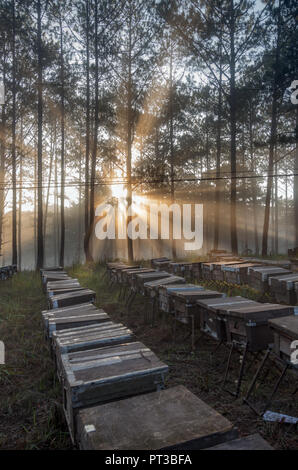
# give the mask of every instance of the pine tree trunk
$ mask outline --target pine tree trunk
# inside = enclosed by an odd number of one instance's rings
[[[43,109],[42,82],[43,78],[42,69],[42,59],[41,16],[41,1],[37,0],[37,39],[38,61],[38,132],[37,165],[37,178],[38,182],[37,199],[37,240],[37,252],[36,269],[42,268],[44,260],[43,228],[43,195],[42,186],[43,182],[42,167],[42,149],[43,127]]]
[[[169,88],[170,104],[169,108],[170,114],[170,183],[170,196],[171,204],[175,203],[175,185],[174,178],[175,174],[174,161],[174,128],[173,105],[174,94],[173,77],[173,43],[171,39],[170,52],[170,79]],[[171,210],[170,215],[170,239],[172,251],[172,256],[174,260],[176,257],[176,241],[173,236],[174,232],[174,220],[173,213]]]
[[[20,135],[20,148],[19,152],[20,164],[19,190],[18,219],[18,270],[21,271],[22,267],[22,196],[23,174],[23,122],[21,117],[21,121],[20,126],[21,126]]]
[[[86,245],[87,251],[86,262],[92,262],[93,260],[90,250],[89,244],[93,227],[95,215],[95,180],[96,170],[97,148],[98,138],[99,116],[99,78],[98,35],[98,0],[95,0],[95,11],[94,20],[95,24],[94,41],[95,67],[94,83],[95,91],[94,121],[94,130],[93,143],[91,163],[90,194],[90,212],[89,219],[90,217],[88,236],[87,241],[88,245]]]
[[[0,149],[0,255],[2,255],[3,237],[4,208],[5,198],[5,164],[6,142],[6,105],[4,104],[0,107],[2,108],[1,114],[1,118]],[[3,33],[1,38],[2,50],[2,72],[4,91],[6,86],[6,57],[5,38],[5,34]]]
[[[15,48],[16,30],[15,5],[15,1],[13,0],[12,3],[12,67],[12,185],[13,189],[12,200],[12,264],[17,265],[18,260],[17,249],[17,200],[16,177],[16,46]]]
[[[236,149],[236,98],[235,75],[236,69],[235,46],[235,20],[234,1],[230,0],[230,45],[231,49],[230,68],[230,154],[231,176],[231,195],[230,199],[231,205],[230,212],[231,234],[231,249],[234,254],[238,254],[237,222],[236,211],[237,187],[237,172]]]
[[[89,168],[90,146],[90,68],[89,31],[90,27],[89,6],[89,0],[87,0],[86,3],[86,140],[85,163],[85,213],[84,224],[85,228],[84,241],[84,249],[86,260],[88,257],[88,252],[89,250],[88,246],[89,221]]]
[[[64,84],[64,59],[63,42],[63,38],[62,19],[60,14],[60,49],[61,71],[61,177],[60,208],[60,248],[59,265],[63,267],[64,265],[65,236],[65,212],[64,208],[65,188],[65,107]]]
[[[132,24],[131,26],[132,12],[130,8],[129,21],[129,32],[128,55],[128,70],[127,93],[127,146],[126,165],[127,187],[127,194],[126,198],[127,204],[127,208],[131,207],[132,203],[132,193],[131,170],[132,148],[132,137],[133,133],[132,130],[133,126],[132,107],[132,77],[131,73],[132,61]],[[133,241],[129,235],[127,230],[127,241],[128,261],[130,264],[133,260]],[[127,229],[129,224],[132,219],[131,215],[127,215],[126,222]]]
[[[280,42],[280,6],[279,8],[278,26],[277,37],[277,42],[275,58],[274,73],[273,92],[272,101],[271,124],[270,134],[269,153],[268,173],[266,194],[265,209],[263,229],[262,248],[262,255],[266,257],[268,250],[268,233],[269,229],[270,209],[270,205],[273,182],[272,183],[272,178],[274,163],[274,151],[276,143],[277,131],[277,107],[278,97],[277,80],[279,72]]]

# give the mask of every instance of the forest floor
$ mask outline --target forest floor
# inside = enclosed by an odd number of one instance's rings
[[[41,318],[41,310],[46,308],[46,301],[41,286],[39,275],[35,273],[19,273],[11,280],[0,283],[0,340],[4,341],[6,348],[6,365],[0,367],[0,449],[71,449],[71,443],[61,411],[61,392],[55,376],[52,361],[43,334]],[[298,437],[296,427],[275,423],[266,423],[247,406],[242,403],[242,398],[235,399],[221,388],[228,351],[222,348],[210,358],[216,346],[215,341],[197,333],[196,348],[192,354],[188,327],[177,324],[175,344],[173,340],[173,322],[169,316],[158,316],[154,328],[149,324],[144,324],[144,315],[145,299],[139,295],[128,312],[123,303],[118,301],[119,287],[109,288],[107,280],[103,279],[103,266],[75,266],[67,271],[72,276],[78,278],[82,285],[95,290],[97,295],[96,304],[110,314],[112,320],[123,323],[133,331],[136,338],[154,351],[159,358],[169,365],[170,370],[165,386],[183,385],[231,421],[239,430],[241,436],[258,432],[276,449],[298,449]],[[289,375],[280,388],[271,409],[298,417],[298,397],[290,395],[294,387],[293,378]],[[276,379],[276,371],[271,368],[264,384],[258,389],[254,399],[257,406],[264,405]],[[232,286],[222,283],[207,285],[225,291],[232,295],[244,295],[257,300],[261,294],[248,288]],[[239,355],[234,356],[230,388],[234,386],[239,368]],[[245,375],[242,387],[243,396],[255,372],[254,365]]]

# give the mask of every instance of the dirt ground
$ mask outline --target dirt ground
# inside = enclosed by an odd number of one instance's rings
[[[71,444],[61,410],[61,392],[55,377],[49,352],[43,336],[40,311],[45,307],[45,297],[41,290],[40,280],[37,275],[27,273],[27,279],[22,273],[7,285],[0,284],[0,339],[4,341],[7,349],[7,366],[0,366],[0,449],[70,449]],[[119,287],[110,288],[107,281],[103,279],[103,269],[100,265],[92,268],[78,266],[69,270],[70,275],[78,278],[83,285],[95,290],[97,294],[97,305],[106,310],[114,321],[122,322],[134,332],[137,339],[153,350],[159,358],[169,365],[170,372],[166,382],[167,387],[182,384],[199,397],[231,421],[239,430],[241,436],[258,432],[276,449],[298,449],[297,427],[283,424],[267,424],[242,402],[242,398],[255,372],[255,362],[245,374],[240,398],[236,399],[229,393],[221,389],[227,358],[228,351],[223,347],[214,353],[216,342],[197,331],[195,353],[191,351],[189,328],[177,323],[175,343],[173,339],[173,320],[168,316],[157,316],[154,327],[144,321],[145,298],[138,296],[131,308],[127,310],[122,302],[118,301]],[[296,385],[290,374],[282,385],[270,409],[298,417],[298,393],[291,395]],[[258,389],[254,397],[255,406],[263,407],[277,377],[277,371],[271,366],[265,381]],[[235,352],[229,387],[233,390],[239,367],[239,355]],[[11,306],[11,294],[17,290],[21,293]]]

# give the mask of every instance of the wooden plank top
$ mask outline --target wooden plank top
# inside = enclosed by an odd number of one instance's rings
[[[219,311],[220,308],[224,306],[231,306],[237,303],[242,303],[247,302],[248,299],[245,298],[240,296],[237,296],[233,297],[217,298],[211,299],[213,298],[198,300],[196,302],[198,305],[214,312]]]
[[[203,289],[198,289],[200,290],[188,291],[177,291],[171,292],[171,294],[174,298],[179,299],[185,302],[194,302],[197,300],[202,299],[219,298],[223,298],[226,294],[215,291]]]
[[[185,284],[186,282],[185,278],[178,276],[173,276],[175,275],[171,276],[153,281],[148,282],[144,283],[144,286],[150,288],[154,288],[165,285],[177,284],[175,285]]]
[[[73,298],[79,298],[86,295],[94,296],[95,298],[96,294],[95,291],[94,291],[90,289],[84,289],[80,291],[67,293],[54,295],[51,299],[52,302],[56,301],[60,301],[64,299]]]
[[[291,315],[285,317],[273,319],[268,322],[270,326],[274,329],[287,334],[294,340],[298,340],[298,315]]]
[[[257,433],[239,439],[231,440],[213,447],[204,450],[274,450],[274,448]]]
[[[250,306],[247,304],[241,304],[233,306],[225,311],[225,315],[229,317],[240,318],[247,321],[266,321],[271,318],[289,315],[294,313],[293,307],[288,306],[284,305],[267,303],[263,304],[255,302]]]
[[[170,448],[191,449],[200,449],[231,438],[230,434],[233,433],[233,424],[189,391],[183,386],[177,386],[165,390],[141,395],[91,408],[87,408],[79,411],[77,423],[81,440],[81,448],[99,450],[153,450]]]
[[[70,386],[74,386],[92,382],[101,383],[116,382],[126,380],[131,377],[143,376],[152,373],[157,373],[164,374],[168,372],[168,366],[159,360],[155,354],[141,342],[135,342],[131,343],[126,343],[115,346],[111,346],[61,355],[64,371]]]

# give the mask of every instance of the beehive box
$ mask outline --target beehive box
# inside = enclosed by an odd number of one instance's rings
[[[241,450],[245,451],[262,450],[274,450],[273,447],[258,434],[257,433],[245,437],[232,440],[217,445],[204,450],[217,450],[221,451],[230,450],[240,451]]]
[[[225,310],[224,312],[220,308],[220,313],[224,313],[226,330],[227,341],[230,345],[233,342],[244,345],[247,345],[249,351],[254,352],[265,350],[273,341],[273,337],[272,332],[269,327],[268,320],[274,318],[286,316],[293,313],[293,308],[289,306],[284,306],[277,304],[269,304],[271,303],[250,305],[244,304],[239,304]]]
[[[212,280],[212,275],[214,263],[210,263],[211,262],[207,263],[202,263],[201,268],[201,274],[203,279],[206,280]]]
[[[116,267],[114,267],[111,271],[110,279],[118,283],[122,283],[122,277],[123,271],[131,269],[136,269],[140,266],[126,265],[120,265]]]
[[[171,260],[169,258],[165,257],[162,257],[158,258],[154,258],[150,260],[150,263],[152,268],[156,269],[157,264],[161,262],[170,262]]]
[[[170,272],[176,275],[182,275],[180,276],[190,277],[191,275],[191,271],[192,263],[190,262],[173,262],[169,263],[169,272]]]
[[[295,288],[295,282],[298,282],[298,274],[292,274],[272,277],[269,277],[268,282],[269,288],[272,295],[274,295],[277,302],[284,302],[288,304],[296,304],[297,300]]]
[[[49,316],[44,320],[47,324],[46,334],[50,339],[54,331],[62,330],[79,327],[102,323],[106,321],[110,320],[109,315],[101,309],[95,309],[97,310],[85,311],[76,310],[73,312],[64,313],[61,317],[61,313],[56,316]]]
[[[72,280],[72,278],[64,271],[56,271],[58,272],[52,271],[46,271],[42,273],[42,281],[45,286],[48,282],[54,281],[65,280]]]
[[[170,260],[161,260],[159,261],[154,261],[154,268],[159,271],[168,271],[169,269]]]
[[[211,299],[197,300],[197,308],[198,314],[200,321],[200,327],[201,331],[205,333],[209,336],[221,342],[226,342],[226,330],[224,321],[224,317],[218,311],[223,308],[228,308],[236,304],[245,303],[250,302],[243,297],[239,296],[234,297],[230,297],[220,298]]]
[[[149,273],[156,272],[156,270],[149,268],[138,268],[136,269],[126,270],[122,272],[123,283],[124,285],[132,287],[134,281],[137,274],[144,273]]]
[[[139,293],[144,295],[144,283],[152,281],[162,279],[168,277],[170,277],[170,274],[166,272],[158,271],[154,271],[156,272],[142,273],[136,274],[135,279],[134,277],[132,286],[135,291]]]
[[[109,321],[107,321],[101,324],[88,326],[83,327],[57,331],[52,334],[52,343],[54,355],[56,360],[57,374],[60,379],[62,368],[61,364],[61,358],[62,354],[101,348],[108,346],[112,346],[124,343],[130,343],[133,339],[133,333],[121,323],[116,323]]]
[[[55,289],[64,288],[70,286],[80,286],[78,279],[74,278],[72,279],[66,280],[52,281],[47,283],[46,288],[47,290],[51,289]]]
[[[235,284],[247,284],[248,282],[248,268],[249,268],[260,266],[254,263],[244,263],[240,264],[227,264],[222,267],[223,272],[224,276],[224,280],[227,282]]]
[[[194,262],[192,263],[191,264],[191,276],[193,280],[199,280],[201,277],[201,267],[202,263],[200,262]]]
[[[42,311],[42,315],[44,326],[46,333],[48,330],[48,319],[51,318],[57,318],[64,317],[68,316],[81,315],[84,313],[89,313],[93,312],[98,311],[97,307],[94,304],[90,303],[86,303],[84,304],[80,304],[68,307],[65,307],[57,309],[51,309]]]
[[[218,281],[224,281],[225,275],[224,267],[226,267],[234,265],[240,265],[244,262],[242,260],[236,261],[238,260],[234,260],[230,261],[228,260],[226,261],[222,261],[216,262],[213,264],[212,275],[212,279]]]
[[[181,291],[188,291],[198,287],[194,284],[171,284],[170,286],[162,285],[161,284],[158,288],[158,303],[160,310],[166,313],[173,313],[173,305],[172,298],[170,294],[171,292],[176,291],[176,292]]]
[[[198,289],[189,290],[185,291],[172,291],[170,294],[172,298],[173,311],[177,320],[183,323],[189,323],[191,317],[194,317],[194,326],[200,325],[200,321],[198,313],[197,300],[201,299],[220,298],[224,297],[226,295],[217,291],[207,290],[200,286],[197,285]]]
[[[177,276],[170,276],[165,278],[157,280],[144,283],[144,291],[146,296],[151,297],[155,297],[158,293],[158,288],[161,286],[168,286],[174,284],[176,285],[185,284],[186,282],[185,278]]]
[[[62,370],[64,394],[63,399],[63,404],[67,421],[72,438],[75,439],[75,414],[79,409],[139,394],[156,390],[164,386],[164,380],[168,370],[168,366],[161,362],[152,351],[139,341],[110,347],[77,352],[62,355]]]
[[[263,292],[268,291],[268,278],[282,275],[291,274],[291,271],[287,270],[283,268],[271,266],[259,266],[257,267],[248,268],[248,284],[252,287]]]
[[[89,302],[94,302],[96,297],[96,293],[92,290],[88,289],[85,289],[80,291],[54,295],[49,298],[49,306],[54,309],[56,308],[74,305],[77,304]]]
[[[79,285],[70,285],[69,283],[69,285],[63,288],[61,288],[47,289],[47,295],[48,299],[51,297],[58,295],[64,294],[72,292],[76,292],[80,291],[85,290],[85,288]]]
[[[58,266],[54,267],[45,267],[40,269],[40,272],[41,276],[44,272],[55,271],[64,271],[64,268],[61,266]]]
[[[117,267],[126,266],[125,263],[121,262],[108,262],[106,265],[106,271],[109,279],[110,277],[111,279],[112,271],[113,269]]]
[[[201,449],[234,439],[238,436],[238,432],[229,421],[181,385],[175,387],[130,398],[82,410],[78,414],[77,423],[79,448],[86,450],[170,450],[180,450]]]
[[[292,271],[296,273],[298,272],[298,259],[292,259],[290,265],[291,272]]]
[[[298,314],[292,315],[281,318],[271,319],[269,321],[269,326],[273,333],[274,340],[273,347],[274,352],[283,360],[287,361],[291,361],[291,355],[296,350],[292,346],[293,341],[298,341]],[[298,368],[298,364],[291,362],[294,366]]]

